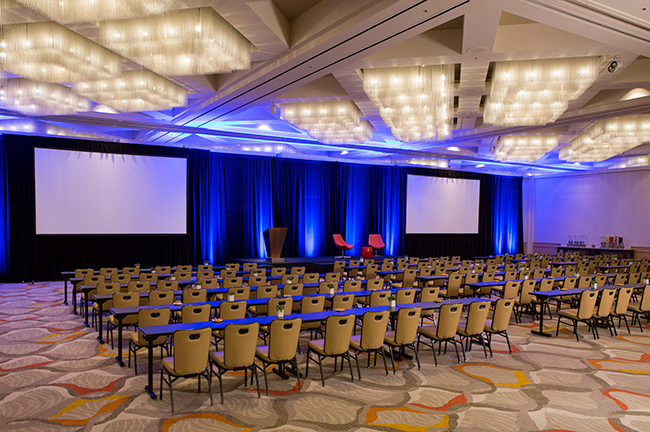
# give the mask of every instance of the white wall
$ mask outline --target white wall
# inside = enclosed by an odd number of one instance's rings
[[[534,241],[542,243],[567,243],[569,235],[588,235],[589,243],[599,245],[601,235],[615,235],[624,237],[626,247],[636,246],[650,247],[650,168],[644,167],[629,170],[592,174],[570,175],[536,178],[530,191],[534,193]]]

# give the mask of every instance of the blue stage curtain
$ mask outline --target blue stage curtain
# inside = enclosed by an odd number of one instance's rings
[[[492,216],[493,220],[493,245],[495,254],[513,254],[517,253],[522,249],[523,237],[522,210],[522,179],[517,177],[492,176],[493,202]]]
[[[387,255],[397,255],[403,253],[403,235],[405,228],[406,184],[406,169],[402,167],[380,166],[373,166],[371,174],[371,193],[369,234],[380,234],[386,247],[379,253]]]
[[[344,228],[340,233],[348,244],[353,244],[354,248],[349,251],[347,255],[360,255],[362,246],[368,246],[368,238],[370,218],[369,217],[371,204],[370,193],[370,172],[373,167],[364,165],[339,164],[339,172],[341,196],[339,202],[339,212],[342,216],[342,220],[339,226]]]

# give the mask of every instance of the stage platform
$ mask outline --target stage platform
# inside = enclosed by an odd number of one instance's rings
[[[307,257],[302,257],[266,258],[256,258],[236,259],[235,262],[244,263],[254,263],[288,268],[304,266],[307,273],[324,273],[332,271],[334,262],[338,260],[358,260],[362,257],[353,255],[342,258],[331,256]],[[402,258],[401,256],[383,255],[375,255],[372,259],[377,260]]]

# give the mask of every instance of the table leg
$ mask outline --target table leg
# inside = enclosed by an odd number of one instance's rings
[[[145,389],[148,393],[152,399],[156,399],[157,396],[153,390],[153,350],[154,352],[153,345],[153,339],[148,339],[148,383]]]
[[[88,291],[86,291],[83,293],[85,302],[84,307],[84,323],[86,327],[89,327],[88,320]]]
[[[531,333],[543,336],[549,337],[553,336],[551,334],[544,331],[543,327],[544,313],[545,305],[548,300],[542,302],[540,302],[540,306],[541,310],[540,315],[540,319],[539,330],[531,330]]]
[[[66,277],[64,280],[64,304],[67,305],[68,305],[68,289],[67,291],[68,285],[68,280]]]
[[[73,283],[72,291],[72,295],[73,311],[74,314],[77,315],[77,298],[76,293],[77,295],[76,287]]]
[[[98,308],[99,312],[98,321],[98,335],[97,339],[101,345],[102,344],[105,343],[104,342],[102,338],[103,319],[103,300],[102,302],[98,302]]]
[[[119,365],[123,367],[125,365],[124,364],[122,360],[122,319],[120,316],[118,319],[118,354],[116,358],[117,361]]]

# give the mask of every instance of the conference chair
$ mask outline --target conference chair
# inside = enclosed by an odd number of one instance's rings
[[[393,283],[392,286],[395,288],[409,288],[413,287],[415,282],[415,278],[417,275],[417,269],[405,269],[402,275],[402,281]]]
[[[223,320],[242,319],[246,317],[247,305],[245,301],[239,300],[232,302],[225,301],[221,302],[218,308],[218,312],[219,320]],[[218,342],[224,338],[224,329],[212,330],[213,343],[218,351]]]
[[[150,282],[146,281],[142,282],[143,281],[133,280],[128,283],[127,288],[127,292],[136,292],[140,293],[140,306],[149,305],[149,299],[142,294],[148,294],[151,290],[151,286]],[[107,308],[104,305],[104,310],[108,310],[111,308]]]
[[[113,294],[113,308],[138,307],[140,298],[139,293],[129,293],[117,292]],[[113,329],[117,328],[119,324],[118,320],[112,313],[109,317],[107,324],[107,335],[106,339],[108,340],[110,334],[111,346],[114,349],[113,336]],[[124,326],[134,325],[138,324],[138,314],[132,314],[124,317],[121,321],[121,325]]]
[[[179,288],[179,284],[177,280],[172,281],[170,280],[159,280],[156,285],[156,291],[177,291]]]
[[[303,266],[298,266],[296,267],[292,267],[290,271],[290,274],[295,275],[299,275],[301,276],[305,274],[306,270],[307,269]]]
[[[226,371],[245,370],[245,380],[244,385],[247,386],[247,373],[249,369],[253,372],[256,381],[258,398],[260,398],[259,382],[255,362],[256,346],[259,329],[259,324],[255,322],[247,324],[230,324],[225,327],[224,332],[224,350],[215,352],[210,355],[212,373],[216,375],[219,380],[221,400],[222,404],[224,403],[223,394],[223,378]]]
[[[197,280],[200,279],[207,279],[214,278],[214,271],[212,270],[198,270],[196,276]]]
[[[120,284],[125,284],[129,283],[132,279],[132,278],[131,274],[127,273],[126,274],[122,273],[114,273],[110,275],[110,281],[112,282],[116,282]]]
[[[385,248],[385,245],[380,234],[370,234],[369,237],[368,244],[373,248],[373,252]]]
[[[353,381],[353,374],[349,352],[351,339],[355,321],[354,315],[332,315],[327,318],[325,325],[325,335],[323,339],[308,341],[308,348],[305,377],[308,377],[310,359],[318,364],[320,369],[322,386],[324,387],[325,383],[322,366],[323,358],[335,358],[334,369],[336,373],[337,367],[336,359],[340,356],[342,362],[345,358],[348,362],[351,376],[351,381]],[[316,356],[316,358],[311,357],[313,352]]]
[[[384,343],[388,346],[394,374],[396,373],[394,355],[393,353],[395,348],[399,348],[403,355],[405,347],[411,348],[414,352],[416,361],[420,370],[420,364],[418,354],[418,349],[416,345],[416,340],[418,328],[418,323],[420,319],[421,307],[414,307],[412,308],[401,308],[398,312],[394,331],[385,333]]]
[[[388,375],[388,371],[385,353],[383,346],[386,333],[389,316],[389,311],[373,312],[365,312],[362,317],[361,333],[358,335],[352,335],[350,342],[350,347],[353,351],[357,368],[359,380],[361,380],[359,364],[358,353],[368,353],[368,368],[370,365],[370,353],[375,352],[375,365],[376,363],[377,352],[381,352],[384,363],[386,375]]]
[[[248,272],[255,268],[257,268],[257,263],[244,263],[243,266],[243,271]]]
[[[167,275],[171,274],[171,266],[155,266],[154,268],[155,274],[162,274]]]
[[[300,313],[304,314],[307,313],[312,313],[321,312],[324,310],[325,300],[325,296],[320,295],[318,296],[303,297],[300,303]],[[318,332],[322,323],[318,321],[312,321],[308,322],[301,322],[301,331],[310,331],[310,339],[314,338],[314,331]]]
[[[345,292],[356,291],[360,291],[361,289],[361,282],[356,280],[346,280],[343,285],[343,291]]]
[[[97,284],[96,295],[112,295],[117,292],[120,292],[120,284],[115,282],[101,282]],[[108,314],[113,305],[112,298],[111,300],[105,301],[102,307],[103,314]],[[99,311],[99,306],[95,301],[92,306],[92,310],[93,326],[95,326],[95,318]],[[101,332],[102,328],[97,331]]]
[[[122,272],[124,274],[129,274],[133,276],[138,277],[140,273],[140,268],[138,267],[123,267]]]
[[[267,369],[270,364],[277,364],[281,373],[284,371],[284,366],[287,362],[292,365],[297,378],[299,390],[301,390],[301,381],[296,358],[302,320],[298,318],[287,320],[281,320],[277,319],[272,321],[269,327],[269,341],[268,345],[258,346],[255,351],[255,356],[262,362],[262,366],[255,365],[263,371],[266,391],[266,395],[269,396],[269,390],[267,374]]]
[[[486,324],[487,317],[490,309],[490,302],[486,301],[475,301],[470,303],[469,310],[464,325],[459,325],[457,332],[459,336],[461,345],[464,340],[465,342],[465,348],[463,351],[463,358],[466,362],[465,351],[471,350],[472,342],[476,337],[480,341],[483,347],[485,357],[488,357],[486,349],[486,345],[483,336],[484,329]]]
[[[150,292],[149,297],[149,305],[153,306],[168,305],[173,304],[175,300],[175,296],[173,291],[169,290],[165,290],[161,291],[154,291]],[[140,293],[133,293],[138,294],[138,298]]]
[[[598,296],[599,291],[591,290],[586,290],[580,293],[580,300],[577,308],[573,309],[564,309],[557,311],[558,316],[558,320],[556,332],[556,337],[559,333],[561,320],[563,317],[569,319],[573,325],[574,329],[573,332],[575,335],[578,342],[579,340],[579,335],[577,331],[577,326],[578,322],[584,322],[591,328],[594,339],[596,339],[595,326],[592,319],[594,309]]]
[[[160,400],[163,400],[163,380],[169,387],[172,414],[174,411],[174,405],[172,384],[180,378],[197,377],[198,381],[198,390],[200,394],[200,379],[203,375],[208,382],[208,388],[211,405],[213,404],[211,385],[210,363],[209,360],[210,337],[211,329],[208,327],[199,329],[183,330],[178,330],[174,332],[172,340],[176,348],[174,356],[163,358],[160,379]],[[167,379],[164,378],[164,372],[167,372]]]
[[[617,290],[617,288],[609,288],[600,291],[600,298],[597,307],[594,308],[592,320],[596,337],[599,338],[599,332],[598,334],[597,324],[604,325],[610,332],[610,336],[614,336],[613,328],[614,328],[613,318],[611,314],[613,305]]]
[[[346,243],[342,236],[339,234],[333,234],[333,240],[336,247],[340,250],[342,255],[340,256],[335,257],[337,258],[346,258],[346,252],[354,247],[354,246],[355,245]]]
[[[197,266],[197,274],[198,272],[209,271],[213,271],[213,266],[210,264],[202,264]]]
[[[222,269],[219,273],[219,277],[222,279],[230,278],[234,278],[237,277],[237,272],[236,270]],[[260,275],[261,271],[264,270],[265,272],[265,269],[254,269],[250,272],[252,273],[253,271],[259,274]]]
[[[447,341],[453,343],[455,348],[458,361],[460,364],[460,356],[458,352],[458,344],[461,344],[461,350],[464,349],[461,343],[456,339],[457,331],[460,320],[463,304],[445,304],[440,307],[438,321],[438,325],[433,325],[423,326],[418,328],[418,338],[417,345],[419,351],[419,344],[421,343],[432,348],[435,365],[438,366],[435,350],[435,342],[439,342],[439,354],[441,349],[441,342],[445,341],[445,353]],[[431,344],[421,341],[422,337],[428,338]]]
[[[137,350],[149,346],[149,342],[145,340],[140,331],[139,327],[165,325],[169,324],[171,316],[171,312],[169,308],[157,308],[155,309],[141,309],[138,313],[138,329],[131,334],[129,342],[128,353],[128,365],[130,368],[131,362],[131,353],[133,353],[134,361],[134,374],[137,375]],[[158,337],[152,341],[152,347],[160,347],[161,359],[163,358],[163,347],[169,352],[167,345],[167,336],[163,335]]]
[[[277,295],[277,285],[266,285],[264,286],[258,286],[256,292],[257,290],[257,298],[262,299],[276,297]],[[248,311],[253,315],[267,315],[268,304],[261,304],[259,305],[249,306]]]
[[[499,335],[505,337],[510,354],[512,354],[512,348],[511,348],[507,331],[515,302],[513,299],[504,298],[496,301],[492,317],[487,319],[484,328],[487,338],[487,343],[491,358],[493,355],[491,343],[493,335]]]
[[[437,302],[439,295],[439,287],[425,287],[421,289],[420,296],[420,302],[422,303]],[[435,309],[429,309],[423,308],[421,311],[421,323],[423,326],[424,318],[428,318],[435,323],[435,317],[434,313]]]
[[[192,270],[193,270],[191,265],[178,265],[175,267],[175,271],[178,272],[192,272]]]
[[[284,267],[273,267],[271,270],[270,276],[274,277],[277,276],[281,276],[286,274],[286,270],[288,270]]]
[[[641,316],[649,312],[650,310],[650,285],[646,285],[643,289],[643,292],[640,301],[636,302],[630,302],[628,306],[628,311],[632,312],[632,325],[634,325],[635,321],[638,320],[640,330],[643,332],[643,329],[641,323]]]
[[[620,327],[621,320],[624,320],[629,334],[631,332],[628,323],[626,313],[627,312],[631,297],[633,292],[633,288],[626,287],[628,288],[620,288],[618,291],[616,302],[612,307],[611,314],[612,318],[619,318],[619,329]],[[617,335],[616,327],[614,327],[614,334]]]
[[[100,268],[99,273],[99,274],[104,276],[109,277],[114,274],[116,274],[118,273],[118,269],[116,268]]]
[[[536,302],[534,305],[533,301],[535,298],[531,293],[535,290],[536,280],[532,279],[523,281],[518,298],[515,299],[514,305],[515,321],[520,324],[523,313],[529,313],[534,320],[536,313]]]
[[[152,284],[155,284],[158,280],[158,275],[153,273],[140,273],[138,279],[139,281],[144,282],[148,282]]]
[[[396,304],[405,304],[414,303],[415,301],[416,290],[413,288],[402,288],[398,289],[395,295],[396,297]]]
[[[187,304],[182,306],[180,313],[182,317],[180,322],[184,324],[186,323],[207,322],[210,320],[211,310],[210,304],[206,303],[202,304],[196,305]]]

